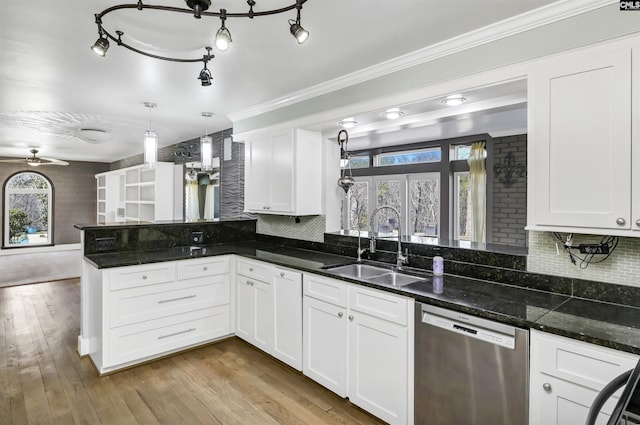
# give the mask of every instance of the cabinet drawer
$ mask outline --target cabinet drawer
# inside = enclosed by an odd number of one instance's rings
[[[349,285],[349,297],[350,309],[362,312],[378,318],[406,326],[408,322],[409,299],[401,296],[356,285]]]
[[[171,317],[139,323],[114,329],[108,333],[109,344],[104,363],[104,367],[110,367],[157,356],[226,335],[231,334],[230,323],[229,305],[225,305]]]
[[[266,282],[270,282],[272,277],[275,272],[275,267],[269,264],[240,258],[237,261],[237,268],[236,272],[246,277]]]
[[[181,261],[177,264],[177,276],[178,280],[189,279],[198,277],[211,276],[219,274],[229,273],[229,257],[214,257],[212,258],[208,258],[192,259]]]
[[[187,281],[166,283],[111,292],[109,301],[110,305],[109,309],[110,317],[108,327],[112,328],[144,321],[225,304],[230,303],[230,280],[228,275],[217,275],[212,277],[198,278]]]
[[[348,292],[346,283],[338,280],[304,273],[303,284],[304,295],[308,296],[343,307],[347,307]]]
[[[176,277],[176,262],[163,262],[144,265],[123,267],[112,269],[107,272],[110,280],[110,290],[117,290],[146,285],[150,285],[174,281]]]
[[[539,359],[539,371],[598,390],[608,383],[613,378],[635,366],[638,358],[631,354],[584,342],[573,340],[555,335],[532,331],[531,335],[532,341],[531,345]]]

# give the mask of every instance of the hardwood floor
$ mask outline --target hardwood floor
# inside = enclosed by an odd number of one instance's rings
[[[80,319],[80,287],[78,278],[23,286],[0,288],[0,312],[2,319],[0,326],[0,424],[104,424],[208,424],[268,424],[379,424],[383,423],[292,369],[236,338],[230,339],[103,377],[98,376],[88,357],[80,358],[76,351]]]

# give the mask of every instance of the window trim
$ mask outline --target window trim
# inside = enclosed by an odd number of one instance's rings
[[[2,249],[20,249],[42,247],[53,246],[55,245],[54,240],[55,217],[54,213],[55,197],[55,189],[52,180],[47,176],[41,172],[33,170],[20,170],[8,176],[5,180],[3,184],[2,198],[4,207],[2,213],[3,232],[2,243]],[[46,192],[49,194],[48,205],[48,211],[49,215],[48,224],[48,233],[49,237],[47,243],[37,244],[12,245],[8,243],[10,234],[9,229],[9,203],[7,198],[8,194],[7,183],[17,175],[26,173],[40,175],[48,184],[50,189]]]

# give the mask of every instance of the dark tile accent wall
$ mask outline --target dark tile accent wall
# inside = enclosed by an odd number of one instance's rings
[[[68,166],[41,166],[36,170],[28,165],[5,163],[0,167],[0,181],[3,187],[7,179],[15,173],[23,171],[35,171],[44,175],[52,182],[54,191],[54,244],[71,244],[80,242],[80,232],[73,227],[74,223],[85,222],[96,222],[97,199],[95,174],[109,170],[109,163],[70,161]],[[5,227],[0,225],[0,237],[4,237],[1,233]],[[0,202],[4,205],[4,199]]]
[[[141,251],[193,245],[191,238],[193,232],[203,232],[204,240],[200,245],[210,245],[214,244],[255,240],[256,220],[243,220],[239,221],[231,221],[180,223],[154,224],[144,225],[140,224],[109,226],[85,229],[84,256],[97,253],[96,239],[109,238],[115,238],[115,249],[110,252]]]
[[[492,239],[492,243],[515,246],[527,246],[527,233],[524,229],[526,224],[527,190],[526,180],[527,150],[527,134],[493,138],[494,145],[493,149],[494,157],[494,170],[487,170],[487,173],[494,173],[493,184]],[[506,183],[500,181],[508,171],[512,171],[512,180]],[[506,159],[508,154],[512,155],[513,162],[509,164]],[[522,168],[507,170],[511,167],[519,164]],[[500,174],[496,175],[496,166],[500,169]]]

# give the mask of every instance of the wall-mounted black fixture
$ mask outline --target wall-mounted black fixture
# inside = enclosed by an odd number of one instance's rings
[[[521,163],[516,162],[515,158],[512,152],[509,152],[503,159],[501,163],[496,163],[493,168],[496,177],[498,177],[499,182],[503,184],[505,188],[509,188],[518,181],[518,177],[522,177],[526,171],[526,167]]]

